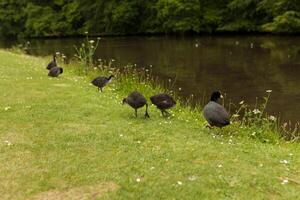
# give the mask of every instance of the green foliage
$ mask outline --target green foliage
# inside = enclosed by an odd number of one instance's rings
[[[108,10],[104,13],[108,16],[105,19],[105,23],[107,28],[106,30],[117,33],[136,33],[138,28],[139,22],[139,8],[137,2],[128,1],[124,1],[124,0],[117,3],[112,3],[108,4]]]
[[[200,2],[197,0],[186,1],[184,0],[159,0],[157,4],[157,14],[158,20],[161,25],[164,32],[185,32],[189,31],[198,32],[200,31],[201,21],[200,23],[201,17],[201,11]]]
[[[26,20],[24,12],[24,8],[26,4],[24,0],[17,1],[5,0],[1,0],[0,3],[0,36],[9,37],[9,36],[18,37],[16,36],[22,37],[25,29],[24,24]]]
[[[34,37],[39,36],[62,36],[66,34],[76,34],[75,28],[80,28],[80,23],[78,24],[80,17],[77,12],[78,6],[76,2],[65,4],[60,1],[55,1],[56,4],[47,6],[41,5],[37,5],[32,3],[28,3],[25,9],[25,11],[27,18],[25,26],[27,35],[34,36]],[[59,12],[54,9],[57,5],[59,8]]]
[[[256,6],[259,1],[260,0],[232,0],[228,5],[228,10],[226,11],[227,23],[226,23],[218,29],[224,31],[242,31],[244,32],[259,31],[259,27],[258,25],[263,19],[264,14],[261,13],[256,10]]]
[[[127,34],[150,33],[198,33],[207,32],[211,33],[228,31],[251,32],[297,33],[299,33],[299,19],[300,5],[298,0],[147,0],[105,0],[101,1],[83,0],[76,0],[72,1],[66,0],[45,1],[33,0],[22,1],[10,0],[2,0],[0,4],[0,35],[5,36],[27,36],[31,37],[48,36],[57,36],[80,35],[85,31],[89,31],[92,35],[103,34]]]
[[[201,24],[201,29],[199,30],[206,32],[211,32],[209,33],[216,31],[217,28],[222,24],[223,18],[223,10],[221,9],[215,9],[210,8],[206,9],[203,9],[204,15],[203,13],[203,18]]]
[[[288,11],[294,10],[295,11],[300,11],[300,5],[298,0],[263,0],[258,3],[257,8],[259,10],[264,10],[266,13],[274,18],[275,17],[283,14]]]
[[[269,32],[282,33],[299,33],[300,31],[300,27],[299,29],[300,23],[300,6],[299,1],[295,0],[262,0],[258,5],[258,10],[263,10],[269,16],[270,16],[268,21],[261,25],[263,31]]]
[[[53,25],[57,23],[57,19],[58,20],[53,11],[50,7],[44,7],[29,3],[25,9],[25,13],[27,14],[27,18],[25,26],[27,34],[32,36],[36,36],[43,35],[43,36],[54,35],[54,31],[52,28]]]
[[[282,15],[275,17],[273,22],[265,24],[262,26],[263,30],[267,31],[268,32],[288,33],[296,33],[300,32],[300,14],[299,12],[291,11],[287,11]]]

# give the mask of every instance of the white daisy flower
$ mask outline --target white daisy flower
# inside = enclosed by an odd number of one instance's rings
[[[4,141],[8,146],[11,146],[13,144],[9,141],[8,140]]]
[[[193,176],[189,176],[188,179],[188,180],[193,181],[194,181],[198,178],[196,176],[192,175]]]
[[[280,160],[280,163],[283,164],[288,164],[290,162],[286,160]]]
[[[260,114],[262,112],[258,109],[254,109],[253,112],[255,114]]]
[[[12,108],[9,106],[7,107],[5,107],[4,110],[7,111]]]
[[[276,117],[272,115],[270,117],[269,115],[269,120],[270,120],[275,122],[276,121]]]
[[[288,179],[283,179],[281,183],[283,185],[287,184],[289,181]]]

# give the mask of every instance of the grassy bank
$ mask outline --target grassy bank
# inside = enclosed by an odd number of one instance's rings
[[[210,130],[204,127],[205,122],[200,113],[178,106],[174,109],[170,118],[162,118],[154,106],[150,106],[150,119],[143,119],[144,108],[139,111],[139,117],[135,119],[132,108],[120,105],[122,99],[130,90],[137,89],[148,97],[161,89],[144,84],[134,85],[135,81],[120,76],[101,93],[89,84],[90,78],[76,76],[70,66],[65,66],[65,73],[58,79],[48,78],[45,67],[49,59],[26,56],[0,50],[0,89],[2,94],[0,98],[0,193],[1,199],[72,199],[76,198],[87,199],[250,199],[297,199],[300,194],[300,173],[299,144],[284,142],[276,139],[276,133],[267,130],[264,134],[274,134],[274,142],[265,143],[247,136],[258,130],[254,127],[239,127],[237,123],[222,130],[218,129]]]

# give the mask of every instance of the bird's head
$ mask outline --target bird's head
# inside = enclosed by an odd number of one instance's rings
[[[213,101],[217,102],[216,101],[220,98],[224,98],[223,97],[220,91],[214,91],[211,96],[210,100]]]

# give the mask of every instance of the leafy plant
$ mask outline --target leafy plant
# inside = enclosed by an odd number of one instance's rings
[[[76,51],[75,57],[84,65],[85,73],[86,74],[88,73],[89,67],[90,69],[93,65],[94,55],[99,43],[100,39],[100,37],[99,36],[95,42],[95,40],[91,40],[89,39],[88,32],[85,32],[86,36],[86,37],[83,43],[78,48],[75,44],[74,47]]]
[[[278,120],[275,116],[267,114],[266,109],[269,102],[272,91],[273,90],[267,90],[266,92],[266,96],[263,97],[263,102],[260,104],[256,103],[255,107],[253,108],[248,105],[243,101],[239,102],[239,107],[232,116],[232,121],[236,123],[240,124],[241,127],[247,127],[253,131],[249,132],[248,131],[248,136],[254,138],[256,138],[264,142],[277,141],[279,135],[275,135],[272,133],[277,132],[279,132],[280,127],[279,126]]]
[[[298,122],[294,125],[293,125],[290,120],[289,122],[286,122],[281,125],[282,137],[287,140],[290,141],[298,141],[299,143],[300,139],[300,133],[299,135],[300,129],[300,123]]]
[[[30,49],[31,43],[28,41],[26,41],[26,42],[12,46],[11,51],[15,52],[16,53],[26,54],[30,54]]]

